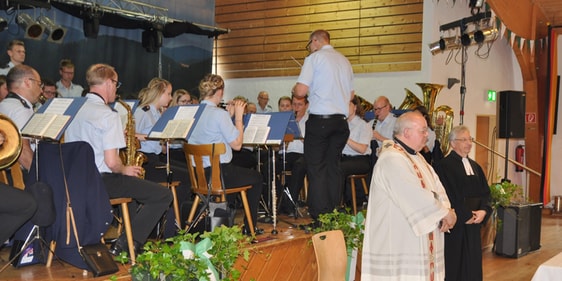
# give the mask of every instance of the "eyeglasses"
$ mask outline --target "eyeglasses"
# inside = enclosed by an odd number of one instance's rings
[[[112,79],[110,80],[115,83],[116,87],[116,88],[120,88],[120,87],[122,84],[122,82]]]
[[[310,39],[307,44],[305,48],[307,50],[309,50],[309,48],[312,42],[312,39]]]
[[[374,107],[374,111],[378,111],[383,109],[387,107],[388,105],[388,104],[381,107],[375,108]]]
[[[454,139],[455,141],[464,142],[462,143],[467,142],[473,142],[473,138],[464,138],[460,139]]]
[[[28,79],[38,83],[39,87],[42,88],[44,87],[44,83],[40,80],[39,80],[32,78],[28,78]]]

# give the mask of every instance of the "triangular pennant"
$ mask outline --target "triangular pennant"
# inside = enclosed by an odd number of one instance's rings
[[[509,37],[507,37],[510,42],[511,47],[513,47],[515,38],[516,36],[517,35],[510,30],[507,31],[508,36]]]
[[[524,46],[525,42],[526,39],[521,37],[518,38],[520,39],[519,42],[520,40],[519,46],[521,51],[522,51]]]
[[[507,28],[505,24],[502,23],[504,22],[500,22],[501,24],[501,30],[500,35],[502,39],[506,33]]]
[[[530,50],[531,55],[534,55],[534,49],[536,41],[534,40],[528,40],[528,44],[529,44],[528,46]]]

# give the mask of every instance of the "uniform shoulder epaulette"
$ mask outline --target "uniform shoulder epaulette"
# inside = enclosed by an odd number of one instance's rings
[[[146,112],[150,110],[150,106],[149,105],[145,105],[147,106],[142,107],[142,110]]]

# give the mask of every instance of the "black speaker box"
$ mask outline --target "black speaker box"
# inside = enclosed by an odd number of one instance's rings
[[[525,138],[525,92],[517,91],[501,91],[499,94],[499,102],[497,108],[498,119],[497,117],[498,138]]]
[[[495,253],[499,255],[515,258],[525,255],[531,251],[540,249],[540,231],[541,223],[542,203],[537,204],[524,204],[498,208],[498,218],[501,222],[497,230],[495,244]]]

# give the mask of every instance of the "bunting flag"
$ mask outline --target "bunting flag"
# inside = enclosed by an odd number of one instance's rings
[[[512,47],[517,46],[522,52],[524,49],[529,52],[533,55],[535,50],[546,51],[545,48],[548,44],[548,37],[543,38],[535,39],[524,38],[517,34],[511,30],[502,22],[500,18],[496,16],[492,10],[492,17],[495,17],[496,26],[500,32],[500,38],[504,38],[504,35]]]

